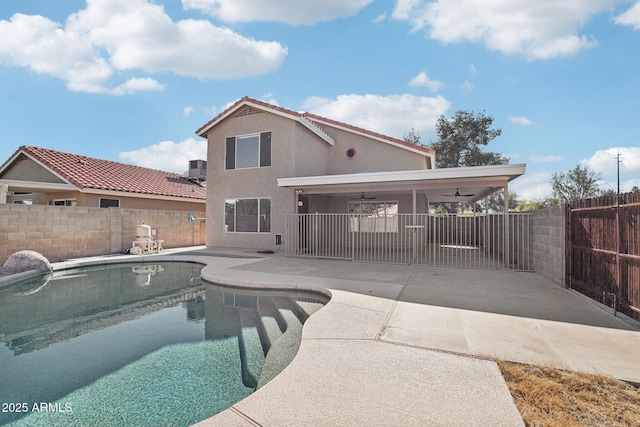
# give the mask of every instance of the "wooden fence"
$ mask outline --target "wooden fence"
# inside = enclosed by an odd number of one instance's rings
[[[567,210],[567,282],[570,287],[596,300],[606,304],[640,321],[640,192],[625,194],[584,200],[570,203]]]

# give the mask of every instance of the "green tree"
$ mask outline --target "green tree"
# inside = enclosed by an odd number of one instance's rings
[[[522,200],[518,200],[515,210],[520,212],[524,212],[547,208],[559,204],[557,199],[552,197],[548,197],[543,199],[535,199],[530,201]]]
[[[554,197],[565,202],[575,201],[598,196],[601,192],[598,182],[602,176],[587,166],[576,165],[575,167],[567,172],[558,172],[553,174],[551,183]]]
[[[421,138],[418,132],[412,127],[410,131],[406,132],[403,137],[404,141],[415,145],[424,147],[425,145],[421,142]]]
[[[482,151],[482,147],[487,146],[489,142],[501,134],[501,129],[492,129],[493,117],[485,115],[484,111],[475,114],[471,111],[458,110],[452,118],[440,116],[436,123],[436,130],[439,140],[429,145],[430,148],[436,151],[436,164],[438,168],[444,168],[507,164],[510,159],[498,153]]]
[[[499,191],[492,194],[487,198],[487,204],[490,211],[497,212],[504,212],[504,191]],[[516,210],[518,203],[518,197],[517,193],[509,191],[509,210]],[[484,201],[479,203],[480,207],[485,210]]]

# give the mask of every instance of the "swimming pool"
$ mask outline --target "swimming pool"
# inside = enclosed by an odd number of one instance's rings
[[[298,352],[303,321],[327,302],[327,297],[310,293],[242,290],[226,288],[199,280],[201,265],[174,262],[154,264],[118,264],[58,272],[47,278],[23,282],[0,290],[0,425],[189,425],[219,413],[251,393],[279,373]]]

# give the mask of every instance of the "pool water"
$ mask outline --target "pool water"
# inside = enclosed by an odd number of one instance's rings
[[[0,425],[49,426],[59,425],[126,426],[189,425],[217,414],[250,394],[280,372],[297,353],[304,321],[327,301],[326,297],[310,293],[236,290],[200,281],[200,265],[176,262],[157,264],[121,264],[60,272],[46,278],[17,284],[0,290]]]

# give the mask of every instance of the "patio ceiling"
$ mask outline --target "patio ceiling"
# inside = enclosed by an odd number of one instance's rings
[[[316,194],[339,195],[354,197],[359,196],[363,193],[369,195],[412,193],[414,189],[418,194],[425,194],[429,202],[475,202],[495,192],[503,189],[512,180],[524,174],[526,165],[522,164],[513,165],[482,166],[474,167],[377,172],[285,178],[278,179],[278,186],[297,190],[303,194]]]

